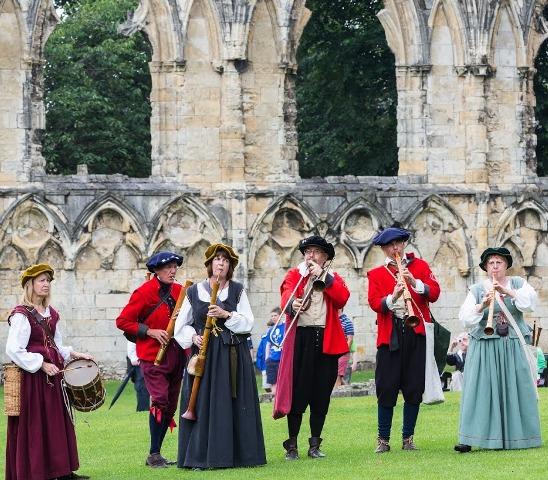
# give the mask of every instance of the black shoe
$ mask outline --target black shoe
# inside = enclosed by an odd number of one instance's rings
[[[463,444],[458,444],[454,446],[454,450],[460,453],[467,453],[471,451],[472,449],[473,448],[469,445]]]
[[[283,447],[284,447],[286,451],[285,458],[288,460],[296,460],[299,458],[297,446],[297,438],[295,437],[291,437],[284,441],[283,443]]]
[[[146,458],[145,463],[145,465],[150,467],[153,468],[167,468],[168,465],[166,463],[164,458],[158,453],[153,453],[155,454],[151,454]]]
[[[322,441],[322,438],[318,437],[313,437],[309,438],[309,443],[310,447],[308,451],[308,456],[315,459],[318,458],[323,458],[326,456],[319,448]]]

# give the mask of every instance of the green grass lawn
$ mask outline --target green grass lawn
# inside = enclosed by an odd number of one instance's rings
[[[401,416],[401,400],[394,417],[392,451],[382,455],[374,454],[376,431],[376,400],[370,397],[333,399],[324,431],[323,449],[328,456],[324,459],[314,460],[306,458],[307,427],[300,438],[301,459],[294,462],[284,461],[281,443],[286,437],[286,421],[271,419],[272,404],[262,404],[263,423],[268,465],[252,469],[232,469],[200,472],[186,471],[175,468],[152,470],[143,466],[148,449],[148,413],[134,413],[135,398],[131,383],[111,411],[106,405],[92,413],[77,413],[77,433],[81,467],[80,472],[89,475],[94,479],[162,479],[185,478],[208,479],[240,479],[244,476],[255,479],[281,480],[296,479],[441,479],[445,480],[490,479],[548,479],[548,468],[546,464],[547,448],[507,451],[474,451],[469,454],[457,454],[452,448],[456,441],[460,394],[446,391],[446,402],[440,405],[421,407],[415,439],[420,451],[404,453],[400,446]],[[539,390],[543,438],[548,441],[548,388]],[[163,450],[165,456],[175,459],[177,448],[177,432],[167,435]],[[107,382],[109,404],[118,382]],[[0,416],[0,430],[4,439],[6,416]],[[3,446],[0,467],[4,471]],[[361,373],[352,379],[361,380]]]

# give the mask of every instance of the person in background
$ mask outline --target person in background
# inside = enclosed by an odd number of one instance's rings
[[[285,324],[281,322],[276,326],[273,324],[268,331],[265,348],[265,359],[266,379],[267,385],[268,383],[274,396],[276,393],[276,389],[277,379],[282,349],[280,345],[284,336],[285,328]],[[281,311],[280,307],[272,310],[272,314],[276,314],[275,320],[277,319]]]
[[[355,356],[356,350],[356,342],[353,341],[350,348],[350,356],[348,364],[346,370],[344,380],[345,384],[350,385],[352,381],[352,374],[357,371],[358,364],[357,360]]]
[[[538,373],[537,382],[537,386],[541,387],[542,386],[546,387],[546,381],[545,377],[544,372],[547,366],[546,358],[541,348],[537,346],[537,367]]]
[[[148,392],[140,366],[140,362],[136,352],[136,344],[129,341],[127,343],[127,354],[128,372],[133,369],[133,373],[131,379],[134,384],[136,395],[137,404],[136,409],[137,412],[144,411],[148,411],[150,407],[150,396]]]
[[[345,313],[341,311],[339,317],[348,346],[349,352],[339,357],[338,362],[338,376],[335,385],[335,388],[348,383],[345,380],[347,369],[351,355],[351,353],[354,335],[354,326],[352,321]]]
[[[468,346],[468,334],[465,332],[458,335],[456,339],[451,344],[447,354],[446,361],[447,365],[455,367],[455,373],[454,371],[451,376],[450,391],[462,391],[464,369],[465,365],[466,354]]]
[[[257,349],[256,362],[257,367],[261,373],[262,377],[262,385],[263,389],[267,392],[271,392],[271,385],[267,381],[266,363],[266,359],[265,355],[266,347],[268,341],[271,328],[275,323],[281,311],[280,307],[275,307],[270,313],[270,317],[267,323],[267,328],[266,332],[262,336],[259,345]]]

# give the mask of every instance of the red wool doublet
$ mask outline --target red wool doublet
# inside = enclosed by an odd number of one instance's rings
[[[381,345],[389,345],[392,331],[392,311],[386,307],[386,297],[393,292],[396,282],[394,275],[383,264],[367,272],[368,284],[368,301],[370,306],[377,314],[377,348]],[[414,330],[417,334],[425,335],[424,321],[431,322],[429,304],[438,300],[440,293],[440,287],[427,262],[415,257],[413,253],[407,253],[406,257],[408,262],[406,266],[415,279],[421,280],[425,286],[425,292],[421,294],[416,293],[409,285],[409,291],[413,301],[413,305],[417,308],[416,315],[422,320]]]
[[[337,273],[333,273],[333,281],[323,292],[326,307],[327,311],[323,343],[323,353],[327,355],[342,355],[348,352],[348,345],[339,319],[338,310],[344,307],[350,295],[349,291],[343,279]],[[278,373],[276,394],[273,414],[274,418],[280,418],[291,411],[293,378],[293,365],[296,325],[288,332],[288,328],[292,319],[291,315],[286,315],[285,329],[287,336],[284,342]],[[280,287],[281,295],[281,308],[285,305],[301,276],[298,269],[294,268],[288,271]],[[296,297],[302,298],[306,282],[304,280],[296,291]]]
[[[154,309],[160,301],[160,296],[159,292],[161,284],[155,275],[152,279],[144,283],[133,292],[128,303],[124,308],[116,320],[116,326],[124,332],[137,337],[136,344],[137,357],[142,360],[154,361],[161,344],[151,337],[139,335],[142,330],[142,323],[139,322],[144,319],[143,324],[152,329],[166,329],[170,319],[170,312],[167,304],[163,303]],[[175,282],[172,284],[170,296],[176,301],[182,288],[181,284]]]

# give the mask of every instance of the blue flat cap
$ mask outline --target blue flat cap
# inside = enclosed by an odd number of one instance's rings
[[[404,229],[399,228],[395,227],[389,227],[377,233],[373,240],[373,245],[383,246],[388,244],[395,240],[400,240],[404,241],[408,240],[410,236],[410,232]]]
[[[160,251],[151,256],[146,265],[150,272],[154,273],[156,269],[171,262],[176,262],[177,266],[181,266],[183,262],[183,256],[170,252],[164,251]]]

